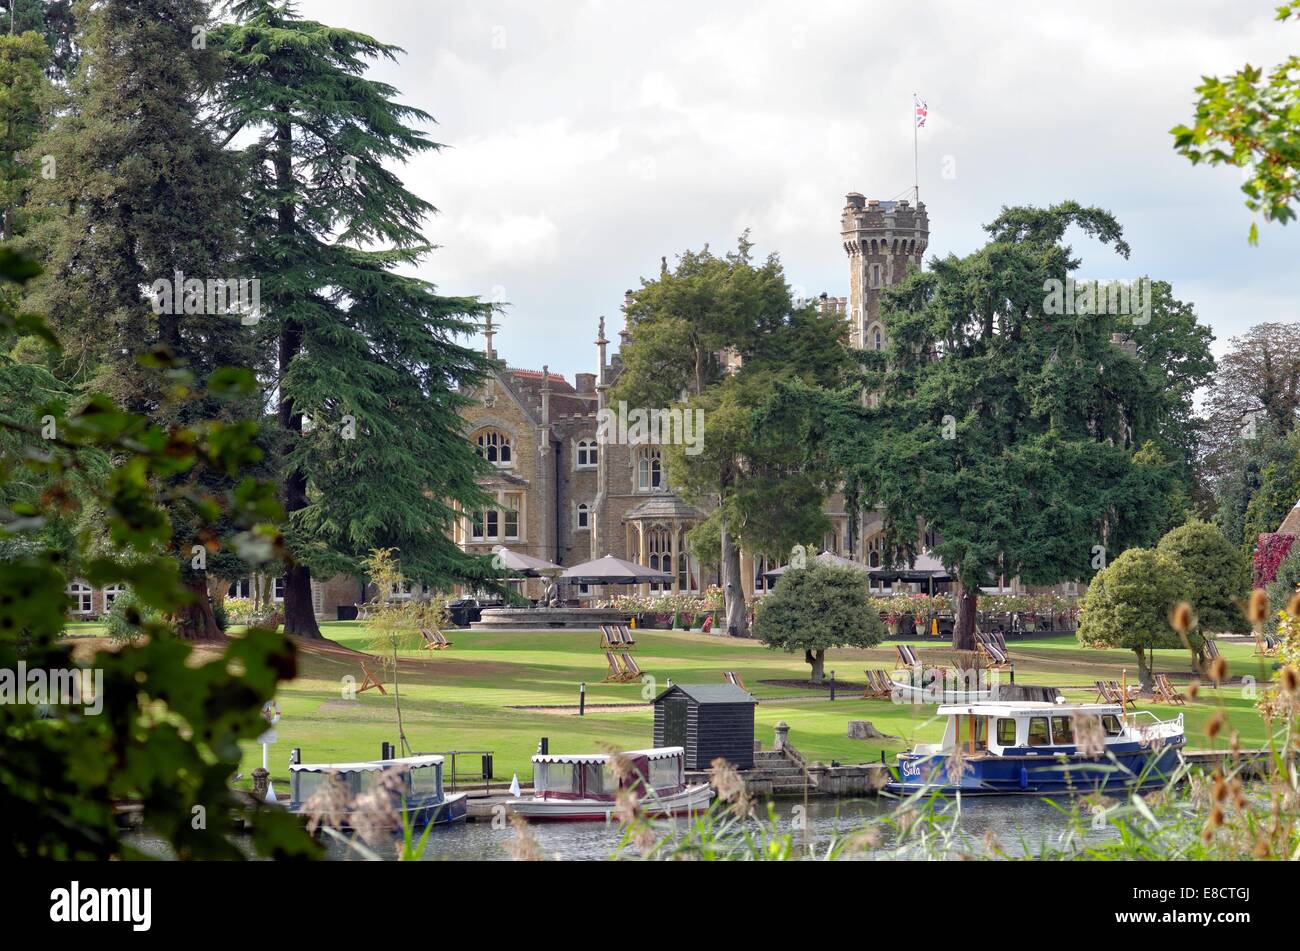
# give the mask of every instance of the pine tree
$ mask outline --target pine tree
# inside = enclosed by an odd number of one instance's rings
[[[397,548],[407,578],[437,586],[489,577],[487,561],[463,554],[450,539],[457,501],[470,509],[486,503],[475,479],[486,469],[464,436],[458,412],[466,401],[459,391],[480,381],[488,369],[486,357],[456,343],[457,336],[471,333],[490,307],[474,298],[441,297],[429,283],[397,272],[417,264],[430,249],[419,228],[434,207],[408,191],[386,165],[439,147],[413,125],[432,121],[426,113],[396,101],[394,88],[363,76],[372,60],[395,59],[400,50],[359,33],[302,19],[291,3],[241,0],[232,6],[236,20],[216,35],[228,70],[219,100],[228,134],[254,137],[246,149],[246,214],[251,232],[250,269],[263,278],[262,307],[278,353],[278,423],[282,433],[282,498],[291,519],[286,533],[291,561],[285,572],[285,626],[288,633],[320,637],[311,602],[311,573],[360,572],[360,560],[372,548]]]
[[[221,420],[251,428],[259,407],[249,394],[222,393],[227,367],[253,367],[255,344],[239,313],[221,313],[208,287],[234,276],[239,214],[236,163],[212,138],[201,111],[202,98],[219,74],[219,63],[205,41],[210,9],[204,0],[119,0],[83,8],[85,63],[71,90],[76,107],[61,118],[38,145],[55,159],[56,175],[36,183],[34,200],[61,211],[48,222],[49,271],[33,303],[47,314],[74,357],[62,368],[69,383],[108,394],[121,406],[168,428]],[[188,638],[220,637],[207,595],[207,569],[224,578],[244,571],[232,537],[205,525],[199,510],[211,511],[213,496],[235,490],[219,465],[199,465],[185,473],[185,489],[170,516],[174,531],[160,524],[156,541],[180,561],[192,603],[175,618],[178,635]],[[163,296],[151,292],[181,281],[183,294]],[[187,446],[176,445],[178,459],[186,455]]]

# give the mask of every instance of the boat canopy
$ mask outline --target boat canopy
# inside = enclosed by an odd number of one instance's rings
[[[936,710],[938,716],[953,716],[1026,717],[1030,716],[1080,714],[1099,716],[1110,714],[1122,715],[1123,711],[1118,704],[1075,704],[1023,701],[1019,702],[979,702],[967,704],[940,705]]]
[[[440,755],[422,755],[395,759],[348,763],[316,764],[294,764],[290,766],[291,772],[347,772],[380,771],[395,767],[417,768],[443,764],[445,758]]]
[[[602,765],[608,762],[614,754],[549,754],[532,756],[533,764],[559,764]],[[641,750],[633,750],[617,754],[632,759],[645,759],[651,761],[684,757],[684,747],[666,747]]]

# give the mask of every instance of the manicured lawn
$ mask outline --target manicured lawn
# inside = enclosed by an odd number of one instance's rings
[[[587,752],[605,743],[627,749],[651,744],[652,715],[648,707],[619,710],[589,709],[600,704],[642,704],[670,679],[677,683],[720,683],[724,669],[737,671],[761,703],[756,713],[758,737],[769,747],[777,721],[789,723],[791,742],[812,759],[870,763],[919,739],[936,739],[942,728],[932,710],[863,699],[846,689],[835,703],[809,689],[763,683],[769,680],[807,680],[808,669],[801,656],[772,652],[756,642],[695,634],[640,630],[635,656],[654,684],[602,684],[607,667],[597,632],[448,632],[454,646],[445,652],[403,651],[400,656],[402,710],[408,739],[416,751],[491,750],[496,754],[496,776],[530,778],[529,760],[541,736],[549,737],[552,752]],[[282,688],[278,698],[284,713],[271,754],[272,773],[281,778],[290,747],[302,747],[304,761],[342,761],[378,757],[381,741],[398,741],[391,671],[382,671],[377,661],[367,662],[390,688],[386,697],[373,690],[350,698],[350,685],[362,678],[359,651],[374,651],[369,632],[357,621],[321,625],[332,644],[303,643],[297,679]],[[1012,643],[1017,682],[1079,688],[1068,692],[1071,699],[1091,699],[1093,679],[1136,679],[1135,659],[1131,651],[1089,651],[1068,637],[1042,638]],[[1246,747],[1264,744],[1263,725],[1239,684],[1219,690],[1203,689],[1199,700],[1186,706],[1190,747],[1209,748],[1202,726],[1221,705]],[[895,653],[892,643],[870,650],[839,650],[828,653],[827,667],[842,680],[861,681],[863,667],[893,668]],[[1222,647],[1235,678],[1247,672],[1266,683],[1270,673],[1246,644]],[[897,741],[856,741],[845,737],[848,719],[868,719]],[[1155,667],[1178,678],[1189,669],[1185,652],[1159,651]],[[948,652],[944,643],[918,638],[922,659],[945,662]],[[587,716],[568,711],[519,708],[577,705],[579,681],[587,683]],[[244,772],[260,764],[261,747],[247,748]],[[1149,707],[1167,717],[1167,707]]]

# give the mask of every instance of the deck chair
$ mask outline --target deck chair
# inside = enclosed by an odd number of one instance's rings
[[[439,645],[439,649],[447,649],[452,646],[452,642],[450,642],[440,630],[434,629],[432,633],[435,639]]]
[[[1220,654],[1215,640],[1207,638],[1204,642],[1202,651],[1204,658],[1208,663],[1218,658]]]
[[[892,687],[888,685],[889,679],[886,673],[880,670],[864,670],[867,679],[866,688],[862,697],[869,699],[887,699],[892,693]]]
[[[728,683],[739,687],[746,690],[743,680],[738,674],[733,671],[724,671],[722,677]]]
[[[1173,705],[1184,705],[1186,701],[1185,697],[1171,686],[1167,678],[1167,674],[1154,674],[1154,682],[1157,696],[1162,700]]]
[[[1269,656],[1273,655],[1281,644],[1281,639],[1265,632],[1262,636],[1262,646],[1257,644],[1257,649],[1253,652],[1255,656]]]
[[[895,646],[899,661],[896,667],[903,667],[909,670],[914,670],[923,669],[923,664],[916,655],[912,646],[907,644],[897,644]]]
[[[609,668],[609,672],[602,682],[621,682],[626,679],[624,670],[620,665],[616,654],[611,651],[606,651],[605,654]]]
[[[372,688],[378,689],[381,695],[386,695],[386,690],[381,682],[368,667],[363,660],[361,666],[364,675],[362,683],[357,689],[358,694]]]
[[[625,670],[625,679],[629,681],[641,678],[643,673],[630,653],[625,651],[621,653],[621,660]]]
[[[635,646],[636,641],[630,629],[624,625],[615,625],[614,632],[620,644],[629,649]]]
[[[978,649],[989,659],[989,665],[991,669],[1003,669],[1014,666],[1008,654],[990,640],[986,642],[977,642]]]
[[[1112,698],[1112,702],[1118,703],[1122,706],[1129,705],[1136,708],[1136,700],[1133,693],[1134,687],[1130,687],[1127,696],[1117,681],[1108,681],[1106,684]]]
[[[1112,703],[1116,702],[1110,693],[1108,688],[1104,682],[1100,680],[1095,680],[1094,685],[1096,693],[1096,698],[1099,702],[1108,703]]]
[[[601,636],[600,647],[606,650],[619,646],[620,642],[615,626],[611,625],[600,625]]]
[[[990,631],[986,636],[992,640],[990,641],[1005,653],[1009,652],[1008,651],[1007,643],[1001,630]]]

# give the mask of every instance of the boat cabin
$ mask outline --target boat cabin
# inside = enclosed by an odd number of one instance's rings
[[[683,747],[667,747],[626,752],[619,755],[629,764],[630,773],[620,779],[613,770],[613,754],[537,755],[532,757],[534,773],[534,796],[541,799],[568,800],[587,799],[613,802],[619,791],[634,788],[663,797],[678,793],[685,788],[684,751]]]
[[[316,764],[291,764],[291,809],[298,809],[333,776],[339,777],[350,799],[376,788],[387,770],[401,768],[404,787],[400,794],[409,802],[438,801],[444,799],[443,780],[444,757],[440,755],[422,755],[402,758],[350,763]]]
[[[1154,739],[1182,735],[1182,717],[1169,721],[1159,721],[1148,713],[1127,715],[1119,705],[1033,702],[984,702],[939,706],[937,714],[948,718],[943,740],[936,744],[917,744],[914,752],[918,754],[943,754],[962,748],[967,755],[1020,756],[1071,753],[1076,751],[1075,722],[1077,718],[1091,718],[1097,720],[1102,740],[1107,747],[1149,742]]]

